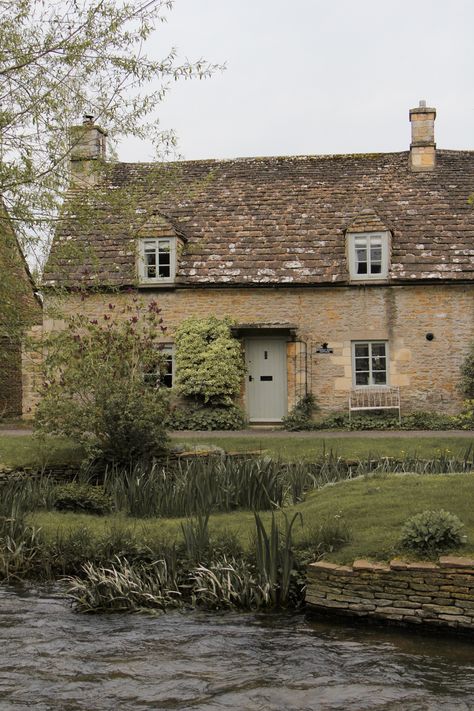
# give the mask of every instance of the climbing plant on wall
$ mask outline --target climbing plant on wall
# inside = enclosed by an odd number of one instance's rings
[[[240,342],[231,335],[231,321],[228,317],[220,320],[213,316],[205,318],[191,317],[182,322],[176,332],[176,383],[178,392],[187,397],[193,398],[199,403],[210,405],[232,405],[235,398],[239,395],[245,368]]]

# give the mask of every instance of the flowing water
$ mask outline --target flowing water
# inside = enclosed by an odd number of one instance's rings
[[[467,641],[369,627],[313,621],[302,615],[265,615],[229,613],[175,612],[155,617],[140,615],[81,616],[72,612],[58,590],[37,592],[0,588],[0,711],[17,711],[25,709],[69,711],[200,710],[266,711],[345,710],[456,711],[474,709],[474,645]]]

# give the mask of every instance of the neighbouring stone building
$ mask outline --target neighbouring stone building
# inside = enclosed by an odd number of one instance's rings
[[[171,360],[174,327],[189,315],[232,316],[245,350],[248,368],[243,398],[251,422],[278,422],[304,393],[312,391],[323,411],[347,410],[350,392],[400,387],[402,411],[427,410],[452,413],[460,408],[459,369],[474,335],[474,211],[469,199],[474,190],[474,151],[437,150],[434,139],[435,110],[422,103],[410,112],[412,139],[409,151],[398,153],[205,160],[156,164],[111,162],[105,160],[106,133],[89,118],[73,131],[71,188],[44,275],[46,308],[61,297],[63,309],[100,316],[111,298],[125,302],[138,292],[143,299],[159,301],[167,328]],[[25,409],[31,406],[31,394],[25,393]],[[45,329],[55,324],[46,318]]]
[[[4,205],[0,202],[0,418],[5,417],[20,416],[22,412],[23,390],[27,399],[32,385],[22,379],[29,377],[22,367],[22,343],[25,332],[34,326],[41,327],[42,319],[42,304],[36,292],[36,288],[16,235],[15,231]]]

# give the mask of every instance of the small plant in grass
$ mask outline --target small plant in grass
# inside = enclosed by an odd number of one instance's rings
[[[109,513],[112,509],[112,500],[102,487],[92,485],[84,483],[70,482],[70,483],[58,486],[54,489],[52,497],[53,507],[58,510],[63,511],[78,511],[92,514],[103,515]]]
[[[406,521],[402,529],[400,544],[401,548],[421,555],[425,554],[431,555],[459,547],[463,542],[462,529],[464,525],[456,515],[442,509],[440,510],[427,510],[415,515]]]

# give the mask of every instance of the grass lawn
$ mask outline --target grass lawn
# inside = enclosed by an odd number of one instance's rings
[[[20,436],[5,435],[0,433],[0,463],[12,467],[38,467],[80,463],[82,449],[69,440],[53,437],[49,437],[44,440],[39,440],[29,434]]]
[[[272,437],[268,436],[215,437],[210,433],[205,439],[189,437],[184,438],[173,437],[172,444],[184,444],[190,448],[204,448],[208,445],[214,445],[229,451],[260,451],[264,454],[286,460],[293,460],[318,458],[322,453],[331,451],[344,458],[362,459],[385,456],[402,457],[406,455],[429,459],[437,457],[442,452],[447,450],[454,456],[463,457],[471,444],[473,448],[474,439],[453,436],[439,437],[433,432],[433,436],[420,438],[401,437],[339,437],[325,438],[323,433],[319,433],[307,438],[294,437],[290,432],[285,436]],[[12,467],[75,464],[79,462],[81,457],[80,447],[69,440],[51,437],[41,442],[30,434],[16,436],[4,434],[0,432],[0,464],[5,464]]]
[[[474,432],[472,439],[453,436],[441,437],[435,433],[428,437],[409,437],[405,436],[395,437],[337,437],[326,438],[322,432],[315,433],[310,437],[301,438],[290,435],[274,437],[268,435],[264,437],[254,436],[216,437],[210,432],[206,439],[189,436],[185,438],[173,436],[173,442],[199,447],[211,444],[222,448],[227,451],[260,451],[271,456],[287,460],[309,459],[318,457],[324,452],[332,452],[344,458],[365,459],[371,456],[378,457],[402,457],[406,455],[429,459],[439,456],[440,452],[447,450],[455,456],[463,456],[470,446],[474,451]]]
[[[410,516],[426,509],[445,509],[458,515],[465,525],[467,544],[458,551],[464,555],[474,555],[474,508],[472,504],[474,492],[474,474],[432,475],[394,475],[374,476],[339,483],[311,493],[303,503],[287,509],[289,515],[299,510],[303,517],[303,527],[295,525],[294,529],[296,540],[306,540],[309,532],[325,520],[338,516],[342,516],[352,529],[353,541],[340,551],[328,557],[332,560],[347,563],[357,558],[389,559],[396,554],[396,544],[403,523]],[[171,541],[181,538],[181,519],[132,519],[117,515],[99,518],[82,514],[38,512],[30,517],[36,526],[40,526],[47,536],[55,536],[57,531],[73,530],[86,527],[97,537],[112,529],[118,530],[125,528],[142,543],[156,539]],[[246,547],[254,531],[254,515],[248,511],[239,511],[228,514],[213,515],[210,520],[211,534],[218,538],[226,532],[233,531]],[[268,523],[272,515],[266,511],[262,516]]]

